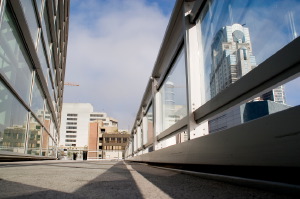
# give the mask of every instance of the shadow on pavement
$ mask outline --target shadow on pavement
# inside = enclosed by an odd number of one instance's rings
[[[10,181],[0,179],[0,198],[39,198],[37,199],[44,198],[76,198],[103,198],[107,199],[111,198],[115,199],[122,198],[131,198],[129,199],[138,198],[143,198],[130,173],[130,172],[122,162],[118,162],[113,166],[106,171],[78,189],[74,192],[70,193],[38,187]]]
[[[186,198],[190,199],[195,198],[236,198],[243,199],[241,198],[270,199],[275,199],[294,198],[296,197],[280,194],[272,193],[264,191],[230,184],[212,180],[203,179],[199,177],[185,174],[181,174],[173,171],[161,169],[143,165],[143,164],[127,162],[135,170],[139,173],[145,178],[172,198],[177,199],[181,199]]]

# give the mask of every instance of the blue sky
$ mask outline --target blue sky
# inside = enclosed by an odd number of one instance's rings
[[[119,129],[127,129],[132,127],[137,112],[147,83],[149,79],[172,11],[176,0],[71,0],[69,38],[65,82],[72,82],[80,85],[79,87],[65,86],[64,103],[92,103],[95,112],[106,112],[110,116],[116,118],[119,122]]]

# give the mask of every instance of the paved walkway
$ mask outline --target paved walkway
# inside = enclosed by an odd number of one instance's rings
[[[111,198],[115,199],[122,198],[153,198],[157,199],[162,198],[190,199],[195,198],[199,199],[204,198],[226,198],[230,199],[237,198],[259,198],[264,199],[268,198],[273,199],[292,198],[287,196],[249,188],[237,186],[216,181],[201,179],[200,177],[182,174],[172,171],[155,168],[142,164],[130,163],[126,163],[122,161],[33,161],[29,162],[4,162],[0,163],[0,198],[74,198],[103,198],[107,199]]]

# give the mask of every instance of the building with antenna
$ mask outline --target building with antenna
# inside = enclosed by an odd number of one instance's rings
[[[63,96],[66,61],[68,41],[69,19],[69,13],[70,1],[50,1],[52,0],[38,1],[2,0],[0,3],[0,159],[56,159],[58,153],[57,148],[60,138],[59,131]]]

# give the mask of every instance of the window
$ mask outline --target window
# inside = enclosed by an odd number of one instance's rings
[[[297,14],[300,10],[298,2],[292,0],[282,1],[268,1],[252,0],[236,1],[232,0],[224,1],[210,0],[206,5],[197,22],[199,29],[198,34],[200,50],[202,54],[201,59],[204,58],[200,67],[204,69],[204,77],[202,95],[205,95],[205,100],[203,100],[203,104],[208,101],[230,85],[245,75],[280,49],[299,36],[297,35],[300,28],[300,23],[296,23],[298,18]],[[237,69],[235,72],[230,69],[227,74],[218,66],[223,64],[227,64]],[[229,83],[225,86],[225,82],[219,81],[223,77],[228,77]],[[229,47],[230,51],[226,50],[227,45]],[[225,46],[224,50],[222,46]]]
[[[76,142],[76,140],[66,139],[65,142]]]
[[[75,126],[67,126],[66,129],[77,129],[77,127]]]
[[[32,0],[23,0],[19,2],[21,2],[22,8],[24,12],[27,23],[28,24],[32,39],[34,43],[35,44],[36,44],[38,32],[38,27],[37,18],[36,16],[34,7],[33,2]]]
[[[46,46],[46,49],[45,47],[47,54],[46,52],[47,57],[50,51],[51,39],[51,37],[49,29],[49,20],[48,13],[47,9],[48,10],[46,5],[45,3],[43,14],[42,27],[42,31]]]
[[[103,117],[105,115],[101,114],[90,114],[90,117]]]
[[[22,38],[17,30],[19,30],[17,26],[11,11],[10,7],[7,5],[5,9],[0,30],[0,72],[28,105],[29,103],[29,96],[32,79],[32,66],[29,58],[28,57],[27,52],[24,46]]]
[[[74,135],[66,135],[66,138],[76,138],[78,136]]]
[[[77,122],[68,122],[65,124],[70,125],[77,125]]]
[[[47,80],[48,74],[48,64],[46,56],[47,58],[47,56],[44,45],[42,38],[41,40],[40,38],[37,51],[38,55],[38,56],[42,70],[44,76]],[[47,84],[50,85],[48,84],[52,85],[52,84],[48,78]]]
[[[153,141],[154,131],[153,114],[153,108],[152,104],[151,104],[148,109],[146,115],[146,122],[144,130],[144,134],[145,134],[143,138],[144,140],[144,144],[148,143],[152,143]],[[124,139],[126,139],[125,137]]]
[[[25,139],[25,135],[27,123],[27,116],[28,112],[11,93],[4,85],[0,79],[0,108],[1,106],[0,115],[0,141],[1,139],[0,146],[0,150],[20,153],[24,153]],[[37,132],[39,132],[37,128],[35,128]],[[35,137],[38,139],[38,136]],[[39,124],[36,125],[39,126]]]
[[[44,97],[43,92],[40,85],[39,79],[36,77],[35,76],[35,81],[33,87],[32,93],[32,97],[31,108],[34,114],[42,121],[43,121],[43,116],[44,118],[43,112],[44,114]]]
[[[67,120],[72,120],[77,121],[77,118],[67,118]]]
[[[30,123],[30,127],[28,133],[28,139],[27,154],[36,155],[40,155],[41,144],[42,130],[41,125],[31,114]]]
[[[77,133],[77,131],[66,131],[66,133]]]
[[[172,67],[159,91],[161,98],[161,102],[162,111],[161,109],[162,121],[162,132],[187,115],[187,106],[186,83],[186,78],[184,53],[182,49],[178,55],[175,62]]]
[[[67,114],[67,116],[74,117],[77,117],[78,115],[79,114],[70,113],[72,114]],[[77,118],[75,118],[75,119],[76,119]]]

